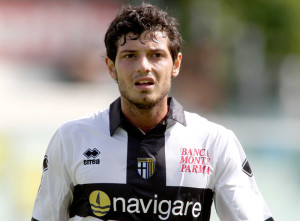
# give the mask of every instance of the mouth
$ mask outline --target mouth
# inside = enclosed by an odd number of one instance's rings
[[[149,76],[145,76],[143,77],[137,77],[134,82],[134,84],[137,88],[145,90],[143,89],[150,89],[154,86],[155,82],[154,78]]]
[[[135,82],[135,85],[138,86],[150,86],[154,84],[152,81],[146,80],[142,80]]]

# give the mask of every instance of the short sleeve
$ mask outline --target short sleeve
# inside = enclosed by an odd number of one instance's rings
[[[214,191],[215,192],[214,196],[216,211],[221,221],[242,221],[240,220],[263,221],[265,220],[272,221],[271,214],[257,186],[249,163],[243,149],[235,135],[230,130],[227,139],[223,144],[222,151],[220,151],[220,156],[218,156],[217,168],[218,174]]]
[[[35,201],[33,212],[33,220],[44,221],[63,221],[68,220],[68,209],[72,199],[72,184],[66,165],[66,157],[64,151],[64,147],[62,137],[59,129],[54,135],[50,142],[45,155],[43,163],[43,173],[40,186]]]

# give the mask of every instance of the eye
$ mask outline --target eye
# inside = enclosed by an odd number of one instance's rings
[[[162,54],[157,52],[155,54],[154,52],[151,56],[154,58],[158,58],[162,57]]]
[[[136,57],[135,54],[131,53],[127,53],[129,54],[125,54],[123,57],[127,59],[135,58]]]

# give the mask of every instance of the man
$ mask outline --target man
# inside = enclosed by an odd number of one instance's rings
[[[185,111],[174,98],[168,98],[171,82],[179,73],[182,57],[180,50],[182,40],[177,28],[176,20],[154,6],[144,4],[136,7],[127,6],[122,9],[110,26],[105,37],[107,52],[106,64],[111,77],[117,82],[121,96],[111,104],[109,108],[90,117],[66,123],[55,134],[48,147],[44,161],[44,170],[40,188],[35,203],[32,220],[46,221],[77,220],[209,220],[212,203],[214,199],[219,218],[224,221],[245,220],[260,221],[272,219],[270,212],[257,188],[249,164],[242,148],[232,132],[197,115]]]

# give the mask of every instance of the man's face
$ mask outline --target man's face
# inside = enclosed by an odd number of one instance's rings
[[[177,59],[173,62],[168,46],[170,42],[164,33],[157,31],[155,33],[156,39],[154,42],[149,32],[143,32],[138,40],[133,40],[129,39],[134,35],[130,32],[126,37],[126,42],[123,46],[122,44],[124,40],[122,37],[117,43],[118,48],[114,64],[109,58],[105,60],[112,78],[117,80],[121,96],[121,99],[125,99],[129,102],[137,107],[145,109],[153,106],[164,99],[166,99],[171,86],[171,78],[178,76],[181,60],[181,54],[178,55]]]

